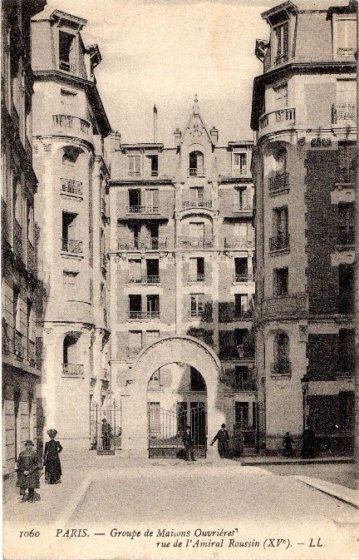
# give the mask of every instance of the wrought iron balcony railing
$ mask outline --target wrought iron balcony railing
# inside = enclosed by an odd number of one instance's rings
[[[66,377],[82,377],[84,374],[84,365],[82,364],[63,364],[63,376]]]
[[[282,234],[277,236],[276,236],[269,239],[269,245],[270,251],[277,251],[285,249],[289,249],[290,245],[290,239],[288,234]]]
[[[211,238],[204,238],[206,239],[183,236],[178,238],[178,242],[179,240],[179,245],[188,248],[212,248],[213,246],[213,239]]]
[[[243,247],[245,248],[254,246],[254,240],[249,239],[245,237],[227,237],[225,238],[224,239],[224,248],[231,249],[229,248],[234,249]]]
[[[245,309],[235,309],[233,315],[233,319],[234,321],[244,319],[251,319],[253,316],[253,310],[249,309],[243,310]]]
[[[123,240],[118,241],[118,249],[121,250],[165,250],[167,247],[167,238],[162,239],[154,237],[142,240],[137,239]]]
[[[62,251],[67,253],[78,254],[82,254],[83,252],[83,242],[78,240],[64,239],[62,239]]]
[[[350,125],[355,126],[356,124],[356,120],[357,110],[356,105],[353,101],[353,103],[349,103],[333,104],[332,109],[332,123],[335,124],[346,126]]]
[[[130,274],[129,279],[129,283],[149,284],[153,284],[160,283],[160,276],[158,275],[151,275],[135,276],[131,276]]]
[[[194,275],[190,275],[188,279],[189,282],[204,282],[205,280],[205,274],[196,274]]]
[[[289,188],[289,173],[284,172],[282,173],[278,173],[274,176],[269,178],[268,180],[270,193],[277,192],[279,192],[283,190],[288,190]]]
[[[292,369],[291,362],[287,360],[280,360],[271,364],[271,374],[274,375],[290,375],[292,371]]]
[[[199,167],[195,168],[188,168],[188,175],[191,177],[195,176],[196,177],[201,177],[205,176],[205,169],[202,167]]]
[[[60,178],[61,186],[61,191],[75,195],[80,196],[83,194],[83,183],[80,181],[72,179]]]
[[[128,213],[131,214],[158,214],[159,212],[159,206],[143,205],[133,205],[128,207]]]
[[[133,319],[137,320],[142,319],[158,319],[160,316],[160,312],[159,310],[149,311],[134,311],[130,310],[128,313],[128,318],[132,320]]]
[[[248,273],[246,274],[235,274],[234,277],[234,282],[239,283],[243,283],[253,281],[253,275],[252,275]]]

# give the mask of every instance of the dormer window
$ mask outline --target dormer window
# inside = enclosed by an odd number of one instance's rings
[[[236,151],[233,155],[233,170],[240,175],[246,175],[247,173],[247,153],[244,152],[240,153],[236,153]]]
[[[276,41],[275,48],[275,64],[278,65],[288,61],[289,55],[289,26],[288,21],[279,25],[274,28],[275,36],[275,43]]]
[[[202,153],[198,151],[194,151],[189,154],[189,176],[203,176],[204,174],[204,158],[203,153]]]
[[[69,72],[75,72],[74,56],[75,36],[71,34],[61,31],[59,31],[59,69]]]

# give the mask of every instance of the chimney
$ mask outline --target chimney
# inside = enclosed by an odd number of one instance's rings
[[[157,143],[157,109],[156,105],[154,105],[153,110],[153,139],[154,143]]]
[[[179,128],[176,128],[175,132],[174,130],[174,136],[175,146],[177,147],[180,143],[182,134]]]
[[[213,128],[210,131],[210,135],[213,145],[216,145],[218,142],[218,129],[214,128],[216,127],[211,127]]]

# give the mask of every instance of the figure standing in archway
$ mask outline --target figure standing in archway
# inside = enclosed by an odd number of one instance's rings
[[[226,425],[222,424],[220,429],[215,436],[212,441],[210,445],[212,446],[215,442],[216,441],[218,441],[218,451],[221,458],[224,458],[228,456],[229,446],[229,434],[227,430],[226,429]]]

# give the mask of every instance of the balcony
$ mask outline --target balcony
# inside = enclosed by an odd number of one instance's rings
[[[84,365],[82,364],[63,364],[63,368],[62,375],[64,377],[83,377],[84,375]]]
[[[278,130],[282,130],[288,126],[292,127],[295,123],[296,115],[296,108],[283,108],[265,114],[260,117],[259,122],[260,135],[266,134]]]
[[[253,275],[248,273],[246,274],[235,274],[234,277],[233,281],[236,283],[243,283],[252,282],[253,280]]]
[[[204,208],[211,209],[212,207],[212,200],[200,200],[196,201],[183,201],[182,204],[182,208],[183,210],[195,208]]]
[[[78,240],[64,239],[62,239],[62,251],[66,253],[75,254],[82,254],[83,252],[83,242]]]
[[[35,366],[36,362],[36,353],[35,342],[31,340],[28,340],[28,360],[31,366]]]
[[[344,250],[348,248],[354,248],[355,244],[355,235],[354,224],[351,230],[339,230],[337,234],[337,243],[336,243],[338,250]]]
[[[159,214],[159,208],[158,206],[140,205],[136,205],[134,206],[129,206],[127,212],[127,213],[132,214]]]
[[[85,135],[89,134],[90,128],[90,123],[86,120],[75,116],[63,114],[53,114],[53,123],[54,127],[63,131],[68,131],[69,129],[75,134],[79,133]]]
[[[254,349],[247,344],[239,344],[234,346],[220,349],[220,353],[219,358],[224,361],[249,362],[254,362],[255,356]]]
[[[14,342],[15,356],[20,359],[22,360],[24,357],[24,353],[23,336],[19,331],[15,330]]]
[[[70,179],[60,178],[61,186],[61,191],[70,194],[78,196],[82,196],[83,192],[83,184],[81,181],[73,180],[75,179]]]
[[[14,238],[14,253],[23,260],[23,251],[22,232],[22,228],[21,226],[15,218],[14,223],[14,228],[13,232]]]
[[[204,177],[205,175],[205,169],[202,167],[198,167],[196,168],[188,168],[188,169],[187,173],[189,177]]]
[[[251,320],[253,317],[252,302],[250,301],[247,308],[236,307],[234,302],[219,302],[219,323],[228,323],[246,320]]]
[[[162,239],[153,237],[154,238],[150,238],[142,240],[136,239],[121,241],[118,242],[118,250],[166,250],[168,245],[167,238]]]
[[[152,205],[154,204],[141,205],[143,204],[136,205],[130,205],[126,208],[124,210],[120,210],[118,217],[119,221],[140,220],[154,219],[164,221],[168,220],[169,210],[168,208],[160,204]]]
[[[269,188],[269,192],[272,196],[272,194],[280,193],[285,191],[289,191],[289,173],[278,173],[274,176],[269,178],[268,181]]]
[[[332,109],[332,124],[342,126],[356,126],[356,119],[357,111],[355,103],[345,103],[343,104],[333,104]]]
[[[150,319],[148,320],[155,319],[159,319],[160,317],[160,312],[159,310],[149,311],[134,311],[130,310],[128,313],[128,319],[133,320],[145,320]]]
[[[30,272],[35,275],[36,273],[36,257],[35,250],[31,242],[29,241],[28,240],[27,247],[27,267],[29,271]]]
[[[290,238],[288,234],[280,234],[280,235],[273,237],[272,236],[269,240],[269,248],[271,252],[273,252],[285,250],[289,250],[290,246]]]
[[[251,240],[245,237],[226,237],[224,240],[224,248],[227,249],[238,249],[254,247],[254,240]]]
[[[290,376],[292,371],[291,362],[287,360],[278,360],[278,361],[271,364],[271,375],[274,376]]]
[[[180,247],[192,249],[205,249],[212,248],[213,246],[213,239],[208,238],[206,239],[196,238],[184,236],[182,236],[178,238],[178,243]]]
[[[232,320],[234,321],[238,321],[242,320],[251,319],[253,318],[253,310],[249,309],[245,310],[246,309],[235,309],[233,315]]]
[[[200,282],[204,282],[205,280],[205,274],[197,274],[195,275],[190,275],[188,278],[188,282],[193,283]]]
[[[249,378],[250,379],[240,380],[235,383],[235,391],[240,392],[250,392],[255,391],[257,390],[257,386],[256,381],[255,379]]]
[[[159,275],[151,275],[135,276],[131,276],[130,274],[129,279],[129,283],[146,284],[156,284],[160,283],[160,279]]]
[[[307,294],[303,291],[298,293],[285,296],[268,298],[263,301],[261,311],[261,315],[266,319],[289,318],[298,318],[305,317],[307,312]]]

